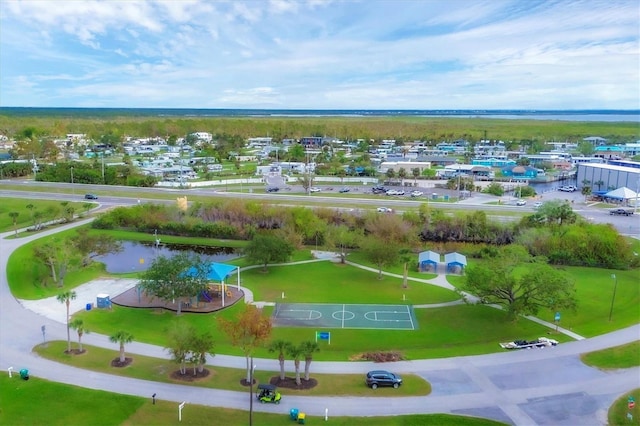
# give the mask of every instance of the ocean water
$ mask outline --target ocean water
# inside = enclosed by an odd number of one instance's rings
[[[397,116],[434,117],[479,118],[508,119],[603,122],[640,122],[640,110],[476,110],[298,110],[276,109],[215,109],[141,108],[58,108],[0,107],[0,115],[11,116],[38,116],[91,118],[89,117],[106,118],[120,116],[145,117],[305,117],[390,117]]]

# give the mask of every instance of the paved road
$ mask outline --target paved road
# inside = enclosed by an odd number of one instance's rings
[[[548,349],[508,352],[477,356],[400,362],[388,365],[368,363],[336,362],[313,362],[312,373],[363,373],[371,369],[386,368],[402,373],[415,373],[431,382],[434,393],[425,397],[392,398],[322,397],[285,396],[285,402],[279,406],[269,405],[254,405],[255,410],[287,415],[289,408],[296,407],[313,416],[323,416],[327,408],[330,415],[363,416],[426,413],[450,413],[480,416],[518,425],[606,425],[606,410],[615,399],[640,385],[640,368],[605,372],[585,366],[578,360],[581,353],[640,339],[640,324],[602,336],[564,344]],[[2,273],[0,279],[0,368],[28,368],[34,376],[90,388],[148,397],[156,392],[158,399],[248,410],[248,394],[242,393],[144,381],[84,371],[39,358],[31,352],[32,347],[42,341],[41,326],[46,325],[47,340],[66,340],[65,325],[23,307],[9,292],[6,274]],[[9,255],[19,246],[37,237],[15,240],[0,239],[0,270],[5,271]],[[128,353],[162,357],[168,356],[162,348],[134,342],[126,347]],[[210,365],[243,368],[245,359],[217,354]],[[85,343],[117,350],[107,337],[93,333],[84,337]],[[260,370],[279,371],[276,359],[258,359],[254,362]],[[47,231],[36,238],[77,225],[73,224],[54,231]],[[286,371],[293,371],[288,361]]]

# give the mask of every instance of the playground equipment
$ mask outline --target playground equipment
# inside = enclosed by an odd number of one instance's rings
[[[213,299],[212,298],[209,294],[208,292],[203,290],[200,295],[206,302],[212,302]]]

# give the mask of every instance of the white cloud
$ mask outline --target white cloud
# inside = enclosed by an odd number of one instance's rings
[[[251,1],[86,1],[56,1],[0,2],[0,101],[3,105],[86,106],[93,101],[110,106],[337,108],[584,108],[640,108],[639,8],[633,1],[542,1],[538,2],[457,0],[452,2],[425,0],[370,1],[313,1],[291,0]]]

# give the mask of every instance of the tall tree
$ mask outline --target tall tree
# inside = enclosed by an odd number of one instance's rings
[[[361,247],[362,252],[366,258],[378,267],[378,279],[380,280],[383,278],[382,273],[382,269],[386,266],[396,264],[398,257],[398,248],[394,243],[381,240],[372,236],[370,236],[363,240]]]
[[[416,256],[411,249],[404,248],[399,251],[399,259],[403,266],[403,279],[402,288],[408,288],[408,273],[410,264],[415,261]]]
[[[70,327],[77,331],[78,337],[79,352],[81,353],[83,352],[82,341],[82,336],[85,334],[89,334],[89,331],[87,330],[83,320],[80,318],[76,318],[70,323]]]
[[[207,359],[207,354],[214,356],[214,339],[212,333],[205,331],[199,333],[195,330],[190,334],[189,345],[193,362],[197,367],[198,372],[202,373]]]
[[[67,291],[61,293],[56,296],[56,300],[66,305],[66,314],[67,336],[67,353],[71,353],[70,332],[70,304],[71,300],[75,300],[77,296],[76,291]]]
[[[278,358],[280,369],[280,379],[281,381],[285,379],[285,354],[289,349],[291,343],[281,339],[278,339],[271,342],[269,346],[269,352],[278,352]]]
[[[82,256],[82,261],[83,265],[88,265],[94,257],[105,255],[111,253],[118,253],[122,251],[122,244],[111,236],[102,233],[94,234],[89,233],[88,228],[78,228],[74,237],[71,238],[74,245],[78,250]]]
[[[279,263],[287,261],[293,252],[293,248],[291,244],[283,238],[272,234],[256,234],[245,248],[244,252],[248,261],[263,265],[263,271],[267,272],[267,265],[271,263]]]
[[[301,352],[305,359],[305,363],[304,376],[305,381],[309,381],[309,372],[311,363],[313,359],[313,353],[320,351],[320,347],[316,342],[312,341],[303,341],[300,346]]]
[[[198,295],[202,291],[206,290],[208,284],[207,275],[209,263],[204,261],[198,256],[185,253],[181,253],[172,257],[158,256],[152,263],[147,271],[145,271],[139,284],[140,288],[147,293],[164,300],[177,300],[178,304],[177,315],[181,313],[182,297],[193,297]]]
[[[295,370],[295,381],[298,386],[302,385],[301,384],[300,373],[300,359],[303,355],[303,348],[299,345],[291,345],[288,349],[288,353],[291,358],[293,358]]]
[[[125,363],[126,359],[125,354],[125,344],[131,343],[134,338],[132,334],[126,331],[120,330],[111,335],[109,339],[111,342],[119,344],[119,360],[121,364]]]
[[[189,352],[189,343],[190,335],[192,332],[192,327],[183,322],[178,322],[173,324],[172,328],[168,331],[168,338],[169,346],[164,348],[170,353],[171,359],[179,365],[179,370],[182,375],[186,374],[186,363]]]
[[[517,319],[518,315],[528,315],[535,314],[543,307],[558,309],[562,308],[573,309],[576,305],[576,300],[574,286],[565,274],[544,263],[546,259],[538,261],[530,259],[524,248],[519,246],[500,249],[498,256],[481,264],[468,267],[466,273],[466,280],[463,289],[478,296],[483,303],[503,305],[507,313],[507,318],[513,321]],[[514,273],[515,268],[528,260],[525,274]]]
[[[245,356],[246,360],[246,380],[250,383],[251,369],[252,367],[250,361],[256,349],[264,344],[271,334],[272,323],[270,318],[263,315],[261,310],[252,305],[245,305],[244,310],[239,314],[235,320],[229,320],[222,317],[217,318],[222,329],[229,337],[233,346],[239,347]]]
[[[12,220],[13,225],[15,234],[16,238],[18,234],[17,227],[17,219],[19,215],[19,212],[11,211],[13,212],[9,212],[8,214]]]

